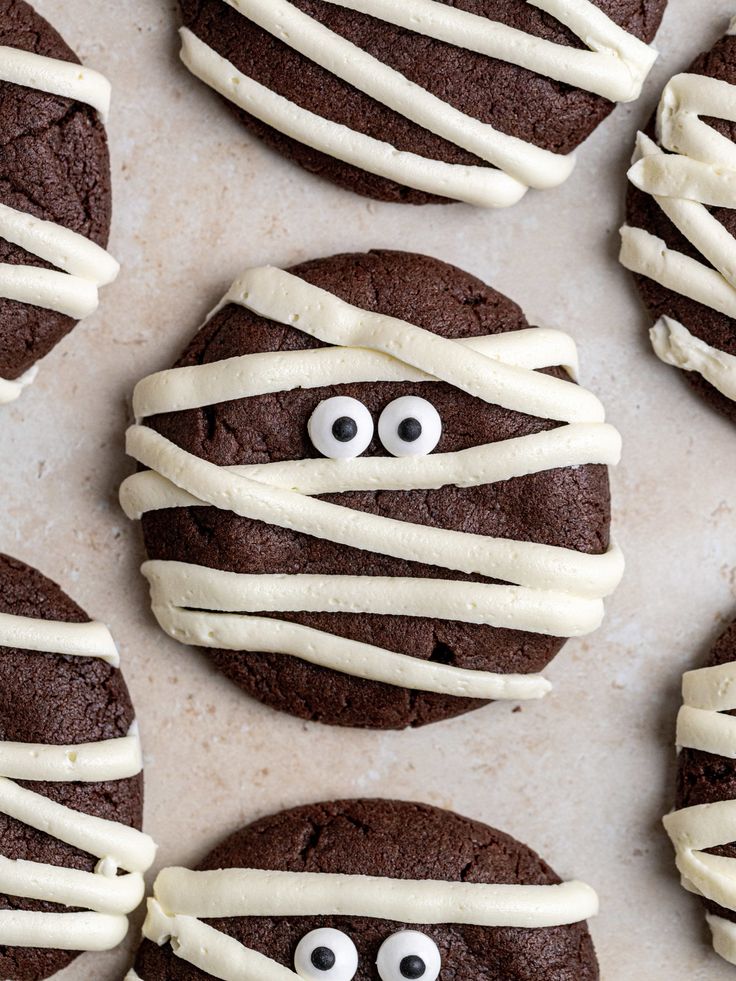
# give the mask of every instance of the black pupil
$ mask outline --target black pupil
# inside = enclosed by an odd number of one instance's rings
[[[401,440],[408,443],[416,441],[422,435],[422,425],[418,419],[410,417],[405,419],[399,424],[397,432]],[[415,975],[416,978],[421,975]]]
[[[419,979],[425,974],[426,966],[422,958],[416,955],[410,955],[403,958],[400,963],[400,972],[403,977],[409,979]]]
[[[321,946],[316,948],[312,953],[311,958],[312,965],[318,970],[323,971],[330,971],[335,965],[336,959],[334,952],[328,947]],[[415,978],[421,975],[414,975]]]
[[[335,420],[332,426],[332,433],[335,439],[340,442],[345,443],[349,442],[354,439],[358,432],[358,426],[353,418],[346,416],[342,416]]]

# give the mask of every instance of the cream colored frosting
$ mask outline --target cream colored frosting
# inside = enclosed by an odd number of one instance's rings
[[[137,727],[134,723],[128,736],[77,745],[26,744],[0,740],[0,812],[100,859],[93,873],[46,864],[0,857],[0,892],[13,896],[45,901],[86,910],[80,913],[0,910],[0,945],[79,950],[101,950],[115,947],[127,933],[127,916],[142,900],[145,890],[143,874],[152,863],[155,853],[154,841],[136,829],[75,810],[19,785],[13,781],[92,782],[118,780],[137,775],[143,767]],[[117,667],[118,653],[107,628],[96,622],[73,624],[0,614],[0,657],[9,647],[62,656],[98,658]]]
[[[352,875],[235,869],[195,872],[181,868],[166,868],[157,877],[143,930],[144,936],[160,945],[170,942],[176,955],[215,977],[229,981],[293,981],[297,976],[289,969],[201,922],[200,918],[263,916],[271,917],[346,916],[378,918],[416,925],[445,923],[497,927],[507,926],[531,929],[572,924],[598,914],[598,900],[595,892],[581,881],[547,886],[469,883],[425,880],[408,880]]]
[[[655,353],[664,362],[687,371],[696,371],[715,388],[730,399],[736,400],[736,356],[728,354],[712,346],[690,333],[685,326],[669,317],[663,316],[651,330],[650,335]]]
[[[98,111],[104,120],[110,109],[111,88],[109,81],[101,74],[80,64],[52,58],[29,51],[7,46],[0,46],[0,80],[60,96],[90,105]]]
[[[736,911],[736,859],[709,854],[707,850],[729,844],[736,840],[736,800],[725,800],[709,804],[691,806],[674,812],[664,818],[665,827],[675,847],[677,867],[681,874],[683,887],[727,909]],[[736,664],[731,662],[686,673],[683,680],[683,703],[678,716],[676,745],[736,760],[736,717],[724,713],[736,710]],[[712,931],[714,948],[726,959],[736,964],[736,926],[721,918],[710,914],[707,918]]]
[[[182,59],[190,71],[234,103],[272,127],[320,151],[375,174],[420,190],[482,206],[503,207],[517,202],[529,187],[544,188],[560,185],[572,173],[574,161],[497,130],[455,108],[308,15],[286,0],[225,0],[231,7],[334,75],[412,121],[486,161],[492,167],[455,165],[396,150],[393,146],[307,111],[249,78],[184,27],[182,31]],[[398,5],[381,0],[329,0],[334,3],[469,50],[500,59],[620,102],[637,99],[657,52],[619,27],[589,0],[529,0],[567,26],[587,46],[587,51],[551,42],[433,0],[412,0]]]
[[[234,302],[275,321],[297,327],[333,347],[311,352],[243,356],[221,363],[162,371],[137,385],[134,402],[137,417],[298,387],[298,355],[307,354],[303,385],[418,377],[428,382],[443,380],[488,402],[569,423],[549,431],[456,452],[411,458],[320,459],[222,468],[185,451],[148,427],[136,424],[127,433],[127,451],[149,470],[131,476],[121,488],[121,504],[132,519],[159,508],[206,505],[351,547],[497,580],[494,584],[457,582],[441,579],[311,575],[244,575],[175,562],[151,561],[142,568],[150,583],[154,614],[165,631],[183,642],[214,648],[285,653],[351,675],[413,689],[482,698],[540,697],[550,688],[544,678],[465,670],[438,664],[258,614],[297,611],[365,613],[430,617],[574,637],[595,630],[603,616],[603,598],[616,588],[624,568],[617,546],[601,555],[414,524],[344,507],[316,496],[353,490],[417,490],[449,485],[474,486],[564,467],[618,462],[621,450],[619,433],[605,423],[601,402],[575,384],[532,370],[564,362],[578,367],[574,345],[556,332],[542,331],[538,350],[534,328],[470,343],[445,340],[410,323],[360,310],[290,274],[267,268],[248,271],[235,283],[217,309]]]
[[[51,269],[0,262],[0,297],[52,310],[78,320],[94,314],[99,302],[98,287],[112,282],[120,270],[115,259],[95,243],[57,223],[40,219],[0,203],[0,236],[58,268]],[[105,118],[109,109],[111,85],[102,75],[81,65],[50,58],[12,47],[0,46],[0,80],[17,84],[73,99],[91,105]],[[35,377],[35,368],[17,380],[0,379],[0,405],[15,400]]]
[[[691,74],[676,75],[665,88],[658,110],[658,135],[661,146],[640,132],[629,178],[636,187],[653,196],[657,204],[708,264],[669,248],[663,240],[642,229],[623,226],[621,263],[629,269],[669,289],[732,318],[736,318],[736,240],[708,209],[712,206],[736,208],[736,145],[700,118],[712,117],[736,122],[736,87],[722,80]],[[652,332],[652,340],[658,357],[687,371],[697,371],[728,398],[736,399],[736,356],[715,349],[690,333],[684,325],[663,317]]]

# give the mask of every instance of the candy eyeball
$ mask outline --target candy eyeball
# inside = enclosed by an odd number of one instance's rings
[[[349,459],[356,458],[366,450],[370,444],[374,433],[373,418],[365,405],[356,399],[343,396],[337,396],[325,400],[316,407],[308,422],[308,433],[311,441],[317,451],[326,457],[334,459]]]
[[[352,981],[358,969],[358,955],[357,950],[351,938],[339,930],[328,928],[323,928],[312,931],[303,937],[296,948],[294,959],[295,971],[299,977],[308,981]]]
[[[435,981],[439,976],[441,968],[441,955],[435,943],[428,937],[420,932],[406,930],[395,933],[385,940],[379,951],[376,964],[381,981]]]
[[[404,396],[393,401],[382,411],[378,424],[378,435],[385,449],[393,456],[404,457],[427,455],[438,445],[442,431],[442,424],[439,414],[433,405],[425,399],[414,396]]]

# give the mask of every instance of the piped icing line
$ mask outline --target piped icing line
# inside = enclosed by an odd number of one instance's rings
[[[677,867],[681,874],[683,887],[725,908],[736,912],[736,859],[710,854],[708,850],[729,844],[736,840],[736,800],[722,800],[714,803],[690,806],[673,812],[664,818],[664,824],[675,848]],[[736,717],[724,713],[736,711],[736,663],[729,662],[688,672],[683,677],[683,703],[677,719],[677,746],[736,760]],[[727,960],[736,963],[736,927],[730,921],[708,914],[707,919],[712,931],[715,950]]]
[[[642,87],[658,56],[655,49],[624,30],[590,0],[527,0],[530,4],[549,14],[575,34],[590,49],[585,51],[545,40],[498,22],[434,0],[404,0],[400,5],[388,0],[326,0],[332,4],[376,17],[408,30],[515,65],[617,102],[635,101],[641,94]]]
[[[530,187],[545,188],[561,185],[573,170],[574,160],[502,132],[462,112],[284,0],[224,0],[235,10],[333,75],[424,128],[474,154],[491,167],[449,164],[405,151],[308,111],[251,79],[186,28],[181,29],[182,59],[190,71],[225,97],[271,127],[315,149],[367,171],[422,191],[487,207],[505,207],[517,202]],[[330,0],[335,3],[450,44],[509,62],[619,102],[635,100],[658,54],[650,47],[621,28],[589,0],[528,0],[554,17],[584,41],[587,51],[541,39],[483,17],[431,0],[415,0],[398,6],[382,0]]]
[[[604,422],[605,414],[600,402],[593,394],[571,382],[481,356],[467,347],[397,318],[360,309],[288,272],[271,266],[248,270],[235,282],[213,313],[234,302],[257,315],[297,329],[324,343],[345,348],[368,348],[402,361],[469,394],[507,409],[565,422]]]
[[[621,437],[615,428],[607,424],[572,424],[559,428],[454,452],[409,458],[370,457],[339,461],[323,458],[272,463],[223,467],[226,473],[244,477],[309,496],[368,490],[412,490],[435,489],[452,484],[461,487],[474,487],[549,470],[588,464],[615,465],[621,460]],[[120,490],[120,500],[126,515],[137,520],[146,512],[172,507],[205,506],[203,502],[153,471],[135,473],[125,480]]]
[[[708,344],[688,331],[686,327],[674,319],[663,316],[649,332],[656,355],[665,363],[687,371],[696,371],[715,388],[728,398],[736,401],[736,356],[727,353]]]
[[[247,947],[200,920],[227,917],[269,916],[359,916],[419,925],[447,923],[496,927],[509,926],[530,929],[573,924],[598,914],[598,898],[592,888],[577,881],[547,886],[468,883],[426,880],[406,880],[353,875],[233,869],[194,872],[181,868],[166,868],[157,877],[143,930],[145,937],[160,945],[170,942],[175,955],[223,981],[292,981],[297,977],[291,970]]]
[[[15,380],[8,380],[0,377],[0,405],[8,404],[19,398],[25,388],[30,386],[34,382],[38,372],[38,365],[34,364],[25,373]]]
[[[156,846],[150,837],[126,825],[80,812],[18,784],[14,780],[53,782],[106,782],[136,776],[143,766],[137,726],[134,722],[128,736],[75,745],[52,745],[0,741],[0,813],[98,858],[94,873],[0,856],[0,892],[13,896],[83,908],[84,912],[46,912],[27,910],[0,910],[0,945],[77,950],[104,950],[118,945],[127,933],[127,916],[141,901],[145,892],[143,874],[153,862]],[[0,657],[4,649],[19,648],[36,654],[98,658],[117,668],[117,651],[107,628],[96,622],[73,624],[2,614],[0,618]]]
[[[119,667],[120,660],[117,648],[107,627],[102,623],[95,621],[75,623],[26,617],[0,612],[0,648],[15,648],[62,655],[99,658],[114,667]]]
[[[683,73],[674,77],[666,86],[659,104],[657,122],[659,145],[640,132],[628,179],[640,190],[652,196],[667,217],[703,257],[705,263],[668,247],[663,240],[641,228],[623,227],[620,260],[627,269],[736,320],[736,240],[708,209],[713,206],[736,208],[736,145],[700,118],[711,117],[736,122],[736,86],[719,79]],[[736,398],[736,356],[720,352],[693,336],[682,323],[664,317],[655,327],[651,338],[659,358],[684,370],[698,372],[728,398]]]
[[[565,467],[617,463],[621,449],[619,433],[605,423],[601,402],[573,383],[535,371],[561,363],[578,364],[571,340],[555,331],[542,331],[540,350],[535,352],[535,328],[470,341],[447,341],[412,324],[356,308],[290,274],[269,268],[247,271],[210,315],[232,302],[281,324],[293,325],[332,347],[310,351],[247,355],[212,364],[172,369],[147,378],[136,387],[135,410],[137,418],[259,394],[359,379],[446,381],[488,402],[568,423],[548,431],[450,453],[411,458],[318,459],[222,468],[183,449],[149,427],[136,424],[127,431],[127,452],[147,469],[126,479],[119,494],[123,508],[132,519],[166,507],[208,506],[346,546],[497,580],[493,583],[460,583],[444,579],[397,577],[246,575],[171,561],[149,561],[142,568],[150,584],[153,611],[164,631],[180,641],[210,648],[283,653],[354,676],[413,689],[482,698],[541,697],[550,688],[544,678],[464,670],[345,639],[320,630],[258,614],[285,612],[339,612],[432,617],[570,637],[594,631],[603,618],[603,598],[615,589],[623,572],[623,559],[616,545],[599,555],[539,543],[501,539],[391,519],[319,499],[318,495],[356,490],[412,490],[454,485],[466,488]],[[301,383],[295,355],[307,354]]]
[[[29,51],[7,46],[0,46],[0,81],[11,83],[71,99],[91,106],[98,111],[104,121],[109,113],[111,94],[110,82],[99,72],[77,63],[48,57]]]
[[[437,382],[436,378],[389,355],[366,349],[330,347],[316,349],[255,353],[208,363],[163,370],[140,380],[134,389],[133,412],[138,421],[162,412],[178,411],[280,391],[326,387],[338,384],[377,382]],[[574,339],[561,331],[536,327],[501,334],[457,339],[452,342],[475,352],[518,368],[530,370],[561,366],[576,380],[579,373],[579,361]]]

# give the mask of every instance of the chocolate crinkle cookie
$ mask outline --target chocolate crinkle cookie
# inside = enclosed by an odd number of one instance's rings
[[[385,729],[419,726],[465,712],[492,700],[539,699],[550,687],[539,673],[569,638],[588,634],[601,624],[604,598],[616,587],[623,570],[621,554],[610,538],[609,466],[619,461],[620,439],[596,397],[573,382],[578,359],[574,342],[563,332],[530,327],[516,304],[465,272],[426,256],[386,251],[318,259],[285,271],[267,267],[244,272],[172,369],[152,375],[136,387],[128,451],[144,468],[124,483],[120,498],[129,517],[142,517],[153,611],[164,630],[177,640],[207,649],[214,664],[245,691],[273,707],[324,723]]]
[[[210,854],[197,871],[169,867],[158,874],[144,927],[144,939],[128,981],[203,981],[208,977],[258,978],[264,981],[398,981],[449,978],[461,981],[595,981],[599,976],[595,952],[585,920],[597,912],[597,897],[591,888],[577,881],[564,882],[532,850],[506,834],[453,813],[421,804],[382,800],[352,800],[306,806],[265,818],[233,834]]]
[[[418,204],[459,200],[486,207],[505,207],[518,201],[530,187],[542,189],[560,185],[574,168],[573,152],[618,103],[636,100],[656,56],[651,43],[662,17],[667,0],[546,0],[543,10],[525,0],[278,0],[182,0],[181,57],[188,69],[230,102],[239,120],[254,134],[290,160],[346,189],[380,200]]]

